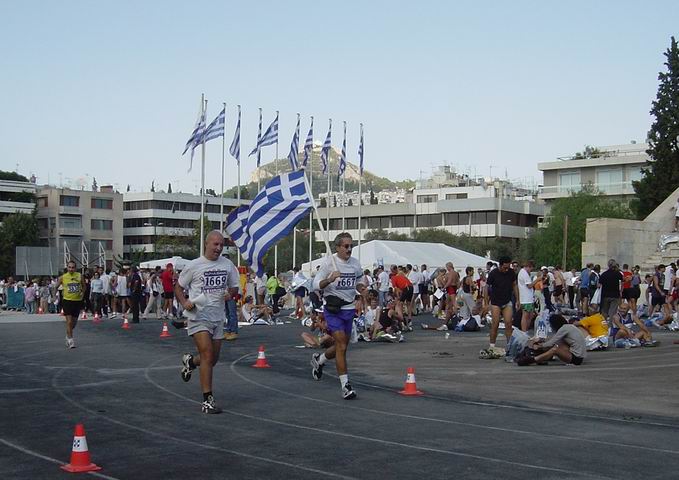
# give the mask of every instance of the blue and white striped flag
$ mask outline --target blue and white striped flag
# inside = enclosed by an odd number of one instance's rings
[[[261,157],[261,151],[262,117],[262,110],[260,107],[259,112],[259,123],[257,141],[256,145],[252,152],[247,156],[252,156],[256,151],[257,155],[257,167],[261,166],[260,165]]]
[[[241,117],[241,108],[239,104],[238,109],[238,119],[232,142],[229,151],[232,156],[236,159],[238,164],[240,163],[240,139]]]
[[[211,140],[217,138],[224,136],[225,124],[225,119],[226,107],[225,106],[221,112],[218,115],[208,126],[205,130],[204,137],[204,142],[206,143]]]
[[[313,115],[311,118],[311,122],[309,131],[305,141],[304,150],[304,160],[302,166],[305,167],[307,166],[309,158],[311,157],[313,146]]]
[[[201,144],[204,130],[205,128],[205,113],[203,105],[201,105],[201,110],[191,135],[186,144],[182,156],[191,148],[190,166],[188,170],[190,172],[192,168],[193,159],[194,151],[197,146]]]
[[[361,176],[363,175],[364,165],[364,151],[363,128],[363,124],[360,124],[360,139],[358,151],[359,161],[359,172]]]
[[[275,177],[266,184],[263,190],[259,192],[250,205],[244,205],[234,210],[228,215],[226,231],[236,245],[247,262],[260,278],[264,273],[263,258],[270,248],[282,238],[290,234],[295,225],[305,217],[312,204],[306,188],[304,171],[301,170],[283,174]]]
[[[322,166],[322,174],[329,174],[329,154],[331,146],[331,137],[332,121],[330,118],[329,123],[329,129],[321,151],[321,157],[320,155]]]
[[[291,170],[295,171],[299,169],[298,157],[299,141],[300,117],[298,113],[297,123],[294,135],[291,144],[290,152],[288,156],[291,166]]]
[[[258,144],[249,155],[250,156],[257,152],[257,166],[260,167],[260,157],[261,147],[272,145],[278,142],[278,125],[279,115],[276,111],[276,117],[267,129],[263,135],[261,135],[261,110],[260,112],[260,128],[258,138]]]
[[[338,183],[344,174],[346,169],[346,122],[344,122],[344,133],[341,153],[338,170]]]

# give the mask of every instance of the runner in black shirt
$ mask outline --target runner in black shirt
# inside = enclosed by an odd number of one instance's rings
[[[519,299],[519,295],[516,282],[516,274],[510,267],[510,258],[505,256],[499,258],[499,267],[490,272],[487,279],[486,300],[490,297],[492,320],[490,332],[490,341],[489,348],[480,352],[480,358],[499,358],[504,355],[504,350],[495,347],[501,314],[504,321],[505,327],[505,335],[508,343],[512,333],[513,310],[512,299],[512,293],[515,299]]]
[[[608,262],[608,269],[600,275],[599,284],[601,287],[601,308],[600,313],[608,320],[611,316],[616,314],[620,303],[623,279],[623,276],[619,269],[615,260],[611,259]]]

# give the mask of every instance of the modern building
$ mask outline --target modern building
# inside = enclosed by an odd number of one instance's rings
[[[555,199],[569,196],[572,192],[580,192],[583,188],[590,187],[612,198],[627,201],[635,195],[632,182],[641,178],[641,169],[650,158],[646,153],[648,145],[644,143],[632,143],[624,145],[603,146],[592,148],[588,148],[584,154],[558,158],[557,161],[539,163],[537,168],[543,172],[543,186],[539,188],[538,198],[548,203]]]
[[[538,219],[544,215],[544,204],[505,181],[499,180],[488,182],[484,179],[468,180],[466,186],[438,188],[413,189],[402,203],[367,205],[361,206],[361,235],[363,240],[367,231],[383,229],[388,232],[411,234],[418,228],[438,228],[456,235],[463,234],[478,238],[482,241],[493,238],[522,239],[527,237],[533,229],[537,227]],[[354,239],[358,239],[358,206],[330,208],[330,238],[342,231],[348,231]],[[319,213],[325,226],[328,212],[326,208],[319,208]],[[322,241],[320,233],[316,231],[316,241]]]
[[[35,182],[31,182],[8,180],[0,180],[0,224],[4,217],[10,214],[17,213],[24,213],[31,214],[34,210],[36,206],[34,202],[34,196],[37,190]]]
[[[200,196],[186,193],[145,192],[124,194],[124,205],[122,214],[123,224],[122,232],[123,242],[123,251],[126,256],[135,251],[144,251],[150,253],[162,252],[162,248],[156,244],[161,237],[179,237],[185,239],[188,245],[192,240],[196,223],[200,221],[201,202]],[[220,221],[221,197],[205,197],[206,206],[205,210],[211,229],[219,229]],[[226,215],[239,204],[236,199],[223,198],[225,223]],[[244,204],[250,203],[246,200],[240,201]]]
[[[123,253],[123,195],[114,191],[112,186],[104,186],[89,191],[49,186],[41,186],[36,193],[37,205],[37,214],[40,236],[50,248],[54,248],[56,252],[70,254],[79,264],[112,266],[114,257],[121,257]]]

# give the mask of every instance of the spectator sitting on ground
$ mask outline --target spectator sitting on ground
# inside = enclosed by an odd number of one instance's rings
[[[313,320],[309,320],[311,323],[309,328],[311,332],[303,332],[301,336],[304,342],[304,346],[308,348],[321,348],[326,349],[334,344],[334,340],[327,330],[327,323],[326,323],[321,310],[314,318]]]
[[[579,365],[582,364],[586,354],[585,338],[579,328],[572,324],[568,324],[563,316],[559,314],[552,314],[549,318],[549,322],[554,335],[547,340],[539,339],[531,339],[528,346],[548,349],[544,352],[532,358],[528,358],[526,363],[522,365],[536,363],[540,364],[548,362],[554,355],[567,364]]]
[[[403,337],[400,333],[404,327],[403,318],[399,316],[396,301],[392,298],[388,298],[386,307],[380,311],[380,315],[377,321],[374,322],[371,330],[371,339],[375,341],[381,341],[379,340],[393,342],[398,340]]]
[[[592,314],[577,321],[573,324],[581,330],[586,340],[586,347],[588,351],[599,350],[605,350],[608,345],[609,335],[609,326],[603,315],[596,311],[598,306],[594,305],[589,309]]]
[[[651,346],[657,345],[653,340],[650,332],[634,311],[631,311],[628,304],[624,303],[618,307],[617,313],[611,316],[612,323],[611,336],[614,340],[616,347],[623,348],[631,348],[644,345]]]
[[[270,324],[273,313],[271,307],[264,305],[255,305],[252,296],[249,295],[245,297],[243,305],[241,309],[242,316],[244,321],[253,324]]]

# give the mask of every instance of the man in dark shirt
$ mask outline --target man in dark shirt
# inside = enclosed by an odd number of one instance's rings
[[[480,352],[480,358],[498,358],[504,354],[503,349],[497,349],[495,345],[499,328],[500,316],[502,316],[505,326],[505,335],[508,343],[512,333],[513,310],[512,299],[512,293],[515,299],[519,299],[516,278],[516,274],[510,267],[510,257],[502,256],[499,260],[499,267],[491,271],[488,276],[487,283],[488,287],[485,294],[486,302],[490,301],[492,320],[490,332],[490,341],[489,348]]]
[[[601,308],[600,312],[608,321],[611,316],[616,314],[620,303],[623,279],[623,275],[620,271],[616,262],[613,258],[608,261],[608,269],[600,275],[599,282],[601,289]]]
[[[132,314],[133,314],[132,323],[139,323],[139,316],[142,297],[142,281],[137,266],[132,266],[128,284],[130,289],[130,295]]]

